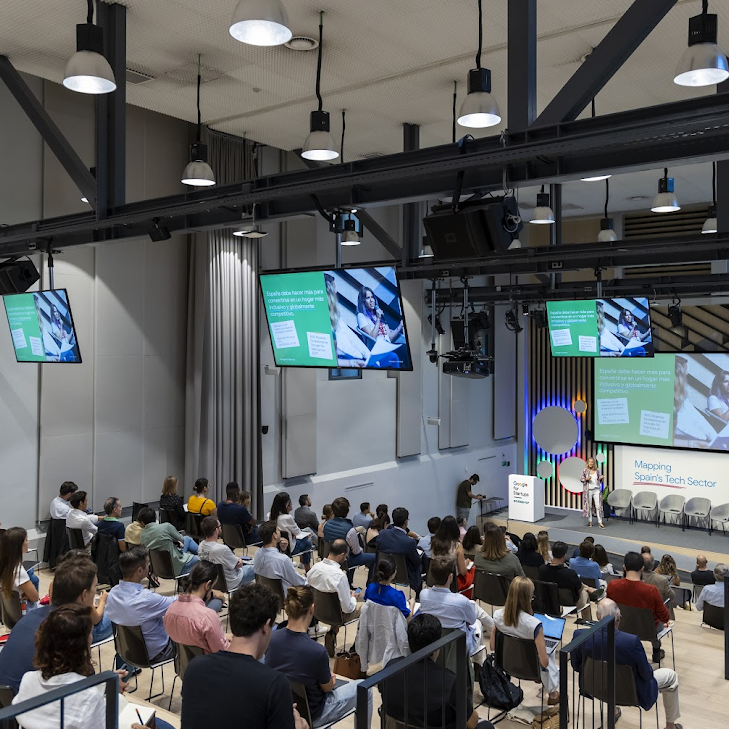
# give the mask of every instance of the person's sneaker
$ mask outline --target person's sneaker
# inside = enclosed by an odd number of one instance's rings
[[[318,639],[320,637],[325,635],[330,631],[320,623],[316,625],[311,625],[308,629],[308,635],[314,639]]]

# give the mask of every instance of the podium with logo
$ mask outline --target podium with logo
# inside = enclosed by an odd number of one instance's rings
[[[510,473],[508,485],[509,519],[528,522],[536,522],[544,518],[544,503],[545,485],[543,480],[537,477]]]

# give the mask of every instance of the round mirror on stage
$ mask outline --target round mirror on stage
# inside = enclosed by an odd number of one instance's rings
[[[532,430],[534,438],[541,449],[547,453],[554,454],[562,454],[570,450],[577,443],[578,433],[578,424],[572,413],[563,407],[549,406],[539,411],[532,421]]]
[[[558,477],[561,484],[566,490],[572,493],[582,493],[583,489],[583,485],[580,479],[582,472],[586,467],[586,461],[579,457],[575,456],[566,459],[558,464]]]
[[[577,399],[574,404],[574,411],[579,414],[586,412],[587,408],[587,404],[582,400]]]
[[[552,463],[546,460],[543,460],[538,464],[537,469],[537,474],[541,479],[546,479],[550,478],[554,474],[554,469]]]
[[[607,453],[605,452],[600,452],[595,455],[595,458],[596,462],[600,463],[604,463],[607,459]]]

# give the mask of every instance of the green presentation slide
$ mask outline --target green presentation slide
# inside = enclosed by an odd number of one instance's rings
[[[674,384],[675,376],[673,355],[665,355],[652,358],[634,358],[630,360],[612,359],[596,360],[594,369],[595,439],[599,441],[665,446],[672,446],[674,429]]]
[[[9,296],[5,296],[4,301],[10,330],[18,361],[27,362],[43,362],[47,361],[41,329],[39,321],[40,317],[37,311],[34,296],[31,292]]]
[[[548,321],[552,356],[578,357],[599,357],[598,333],[596,304],[594,300],[577,301],[547,302]]]
[[[338,367],[334,345],[324,273],[320,271],[277,274],[261,276],[261,285],[271,338],[276,365]]]

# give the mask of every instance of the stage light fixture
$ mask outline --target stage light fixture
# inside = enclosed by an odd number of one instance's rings
[[[546,310],[542,308],[538,308],[531,313],[530,317],[537,329],[542,329],[546,328],[547,324],[547,319]]]
[[[670,330],[679,337],[686,339],[688,333],[686,328],[683,323],[682,313],[680,304],[680,300],[675,304],[668,305],[668,316],[671,322]]]
[[[155,218],[153,221],[153,227],[148,232],[150,239],[154,242],[159,242],[171,239],[171,234],[168,228],[159,225],[160,218]]]
[[[281,45],[288,42],[293,36],[289,23],[287,12],[280,0],[239,0],[232,17],[229,32],[232,37],[241,42],[252,45],[261,46],[272,46]]]
[[[542,185],[540,193],[537,194],[537,203],[532,216],[530,223],[535,224],[553,224],[555,221],[554,214],[550,206],[550,198],[549,194],[544,192],[544,185]]]
[[[525,316],[529,316],[529,303],[525,302],[521,304],[522,310],[522,315]]]
[[[659,213],[666,213],[675,212],[681,209],[674,192],[674,179],[668,176],[668,169],[664,167],[664,176],[658,180],[658,193],[654,199],[651,209],[652,212]]]
[[[674,79],[675,83],[682,86],[699,87],[719,84],[729,78],[729,64],[726,56],[717,44],[718,36],[718,23],[717,14],[708,14],[708,0],[702,0],[702,13],[689,19],[688,47],[679,61]]]
[[[181,183],[191,186],[212,186],[216,184],[215,176],[212,169],[207,161],[207,145],[201,143],[201,130],[202,126],[201,122],[200,99],[201,77],[201,55],[198,53],[197,96],[197,133],[196,142],[191,145],[190,150],[190,161],[183,171]]]
[[[517,313],[516,302],[512,308],[508,309],[505,314],[505,325],[508,330],[517,334],[523,331],[523,327],[520,325]]]

